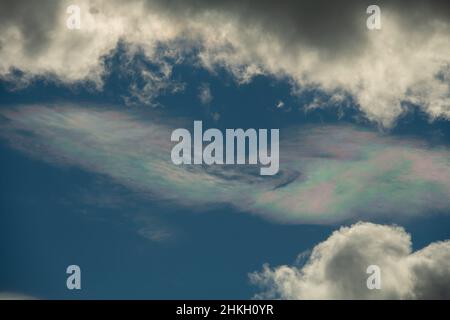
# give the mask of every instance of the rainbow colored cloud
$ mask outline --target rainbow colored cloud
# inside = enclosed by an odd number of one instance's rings
[[[371,220],[384,219],[392,220],[424,214],[430,211],[438,212],[447,211],[450,207],[450,150],[446,147],[433,147],[422,140],[389,136],[373,131],[352,126],[306,126],[281,129],[280,152],[280,173],[274,177],[260,177],[256,168],[245,166],[175,166],[170,159],[170,151],[173,145],[169,138],[172,130],[178,127],[189,127],[193,120],[167,118],[163,115],[154,113],[135,113],[114,108],[86,108],[73,105],[66,105],[57,107],[34,105],[11,108],[5,108],[1,111],[0,136],[13,147],[34,157],[54,164],[76,166],[91,172],[104,175],[116,182],[147,197],[165,200],[170,204],[193,207],[203,210],[209,206],[217,204],[229,204],[239,210],[259,215],[272,220],[284,223],[334,223],[351,220],[367,219]]]

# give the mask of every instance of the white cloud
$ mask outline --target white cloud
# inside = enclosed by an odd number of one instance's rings
[[[263,287],[264,291],[255,296],[261,298],[302,299],[450,299],[450,241],[432,243],[428,246],[416,252],[412,252],[410,235],[401,227],[374,224],[370,223],[358,223],[348,227],[343,227],[336,231],[326,240],[315,246],[307,262],[302,266],[294,266],[285,265],[271,268],[266,264],[262,271],[249,274],[253,283]],[[368,290],[366,282],[369,275],[366,270],[369,265],[378,265],[381,270],[381,289]]]
[[[406,111],[404,102],[416,103],[433,119],[439,117],[450,118],[449,81],[450,73],[450,24],[448,19],[439,19],[428,16],[420,27],[409,22],[414,5],[396,8],[382,8],[382,30],[369,32],[365,26],[365,10],[349,16],[342,9],[343,19],[335,26],[324,18],[319,26],[329,24],[330,35],[325,32],[315,32],[315,25],[298,30],[302,36],[297,37],[276,28],[283,24],[289,25],[291,9],[280,6],[280,11],[288,17],[274,16],[278,23],[267,21],[267,4],[249,6],[252,10],[244,5],[205,5],[209,2],[181,2],[170,5],[156,1],[97,1],[79,0],[82,11],[82,30],[67,30],[65,22],[67,16],[65,9],[71,1],[40,3],[41,11],[24,1],[4,9],[5,14],[0,31],[0,75],[5,78],[11,77],[10,68],[14,67],[23,70],[27,76],[53,74],[62,81],[69,82],[90,79],[100,86],[104,67],[100,58],[115,49],[119,40],[139,46],[150,60],[161,61],[156,48],[161,44],[167,46],[174,55],[193,47],[198,48],[198,57],[205,68],[213,69],[218,65],[228,68],[240,82],[250,81],[253,76],[261,73],[290,78],[300,90],[310,87],[319,88],[332,95],[343,92],[349,93],[369,119],[390,127],[400,115]],[[149,77],[150,86],[144,89],[153,94],[154,78]],[[166,79],[159,78],[155,85],[165,87],[160,80]],[[307,2],[292,2],[299,5]],[[28,19],[21,19],[25,13]],[[338,29],[335,37],[333,29]]]
[[[284,107],[284,105],[285,105],[283,101],[282,102],[281,100],[277,102],[276,107],[276,108],[280,109]]]

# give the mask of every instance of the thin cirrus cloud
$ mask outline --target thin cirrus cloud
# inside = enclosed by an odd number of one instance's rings
[[[73,105],[65,105],[57,107],[34,105],[1,109],[0,137],[14,148],[39,159],[58,165],[76,166],[97,174],[103,175],[147,198],[166,200],[167,204],[202,209],[212,205],[227,204],[241,211],[252,213],[280,223],[303,223],[324,224],[363,219],[388,219],[392,221],[447,210],[450,206],[450,151],[445,147],[432,147],[424,141],[408,138],[389,137],[373,131],[352,126],[309,126],[285,128],[280,141],[280,173],[272,177],[259,176],[259,169],[252,166],[201,166],[197,165],[177,166],[171,162],[170,154],[173,144],[170,140],[172,130],[178,127],[190,128],[192,121],[169,118],[151,111],[142,113],[121,110],[117,108],[83,108]]]
[[[449,97],[450,67],[450,12],[448,4],[442,1],[400,1],[380,2],[382,30],[370,31],[366,28],[366,9],[369,4],[359,1],[259,1],[180,1],[136,0],[124,2],[114,0],[78,1],[82,13],[81,30],[70,30],[66,26],[66,9],[72,2],[47,0],[36,3],[28,1],[2,1],[0,5],[0,76],[12,82],[19,81],[12,70],[18,69],[24,72],[21,81],[31,81],[35,75],[52,77],[64,83],[91,80],[100,88],[106,71],[102,58],[115,50],[120,41],[126,43],[129,56],[142,51],[150,61],[162,64],[163,76],[153,75],[151,71],[142,69],[143,78],[163,88],[168,87],[164,82],[170,81],[171,67],[164,60],[165,55],[172,57],[175,64],[185,61],[186,51],[195,52],[196,64],[213,71],[218,66],[225,67],[241,82],[250,81],[255,75],[262,74],[288,78],[293,85],[293,91],[299,93],[308,88],[320,89],[333,97],[347,92],[368,119],[386,127],[393,126],[397,118],[407,112],[409,105],[417,105],[432,119],[450,117],[450,101]],[[162,45],[166,50],[158,50]]]
[[[309,299],[450,299],[450,293],[450,241],[435,242],[416,252],[412,251],[411,236],[404,229],[400,227],[360,222],[349,227],[342,227],[336,231],[327,239],[314,247],[306,262],[302,265],[284,265],[271,268],[266,264],[261,272],[254,272],[250,274],[251,281],[263,289],[254,298]],[[370,265],[375,265],[379,267],[381,288],[369,290],[366,283],[370,274],[365,273]]]
[[[0,292],[0,300],[37,300],[37,298],[23,294],[19,293],[7,292]]]

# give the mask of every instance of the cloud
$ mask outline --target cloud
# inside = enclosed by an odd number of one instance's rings
[[[172,237],[171,233],[165,230],[158,229],[154,229],[149,227],[144,227],[146,228],[141,228],[138,230],[138,234],[147,239],[152,240],[150,241],[161,242],[166,241]]]
[[[119,70],[128,76],[129,85],[128,86],[128,91],[124,97],[123,96],[125,104],[141,106],[146,105],[157,105],[155,98],[162,94],[171,94],[183,91],[185,86],[182,82],[172,80],[173,64],[166,59],[167,54],[163,53],[159,53],[153,57],[153,68],[138,60],[133,60],[133,56],[128,55],[125,58],[127,64],[119,66]]]
[[[160,243],[169,241],[174,238],[174,234],[173,230],[162,224],[159,220],[154,217],[147,215],[142,215],[135,218],[135,223],[138,227],[137,233],[142,237],[154,242],[158,242]]]
[[[280,109],[284,107],[284,105],[285,105],[283,101],[282,102],[281,100],[277,102],[276,107],[276,108]]]
[[[320,223],[332,223],[356,217],[392,219],[417,216],[430,211],[445,211],[450,204],[446,199],[450,193],[450,173],[449,150],[445,147],[431,147],[425,141],[413,138],[398,138],[351,126],[308,126],[300,128],[285,129],[280,144],[280,168],[288,172],[298,172],[299,176],[282,187],[264,191],[255,195],[256,200],[252,205],[253,210],[285,222],[292,222],[296,221]]]
[[[22,294],[9,292],[0,292],[0,300],[36,300],[36,298]]]
[[[306,263],[302,266],[295,266],[284,265],[272,268],[265,264],[262,271],[249,274],[253,283],[262,287],[264,291],[258,294],[256,298],[307,299],[450,299],[450,241],[432,243],[428,246],[416,252],[412,252],[410,235],[401,227],[381,225],[360,222],[349,227],[342,227],[333,233],[329,238],[315,246]],[[368,265],[376,265],[380,267],[381,273],[381,289],[368,290],[366,281],[369,276],[366,272]]]
[[[380,2],[382,13],[382,30],[369,32],[366,27],[366,7],[370,4],[359,1],[283,1],[279,2],[267,1],[143,1],[135,0],[124,3],[116,0],[78,1],[82,11],[82,30],[67,30],[65,22],[68,16],[65,10],[71,1],[56,2],[49,0],[39,2],[39,8],[27,1],[1,2],[0,54],[0,75],[5,79],[16,79],[11,71],[15,68],[23,70],[25,79],[38,75],[50,75],[66,83],[88,80],[94,81],[100,88],[105,69],[102,57],[114,51],[119,41],[125,42],[131,55],[138,47],[150,61],[163,61],[158,47],[168,48],[163,54],[179,57],[172,63],[182,62],[187,52],[195,54],[200,65],[213,71],[217,66],[226,67],[241,82],[250,81],[253,76],[263,74],[289,79],[297,92],[312,88],[321,90],[331,95],[348,93],[367,118],[386,127],[392,126],[398,117],[407,112],[409,104],[418,105],[432,119],[450,117],[449,83],[450,79],[450,18],[449,4],[441,1],[407,1]],[[154,76],[150,76],[148,90],[152,92]],[[158,86],[165,87],[161,81],[168,79],[159,77],[156,82]]]
[[[171,162],[170,153],[174,144],[169,140],[173,130],[180,127],[192,128],[193,120],[168,118],[155,110],[128,111],[112,107],[81,107],[74,105],[46,106],[33,105],[7,108],[0,110],[0,137],[14,148],[31,156],[56,165],[75,166],[106,177],[127,188],[140,197],[164,200],[167,205],[194,207],[200,210],[215,205],[229,204],[239,210],[252,213],[281,223],[298,223],[331,224],[346,221],[387,219],[394,221],[436,212],[447,212],[450,207],[450,150],[444,146],[431,146],[425,141],[416,138],[386,136],[378,132],[351,126],[306,126],[281,129],[280,146],[280,173],[271,177],[259,176],[259,166],[230,166],[226,165],[204,166],[194,165],[176,166]]]
[[[213,99],[213,97],[211,91],[211,90],[208,84],[202,84],[199,89],[199,98],[202,104],[206,105],[210,104]]]

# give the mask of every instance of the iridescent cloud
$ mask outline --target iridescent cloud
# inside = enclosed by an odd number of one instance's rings
[[[13,147],[30,155],[54,164],[76,166],[95,173],[104,175],[146,197],[166,200],[168,205],[191,206],[201,209],[217,204],[229,204],[239,210],[256,214],[282,223],[335,223],[348,220],[367,219],[386,219],[395,220],[402,217],[416,216],[431,211],[442,211],[450,208],[450,151],[445,147],[433,147],[423,141],[412,138],[399,138],[352,126],[306,126],[281,130],[280,151],[280,173],[274,177],[263,177],[258,174],[259,167],[243,166],[176,166],[171,162],[170,153],[173,144],[170,140],[171,131],[178,127],[191,128],[193,121],[184,119],[173,120],[156,113],[135,113],[114,108],[82,108],[72,105],[56,107],[35,105],[10,108],[1,110],[0,136]]]

